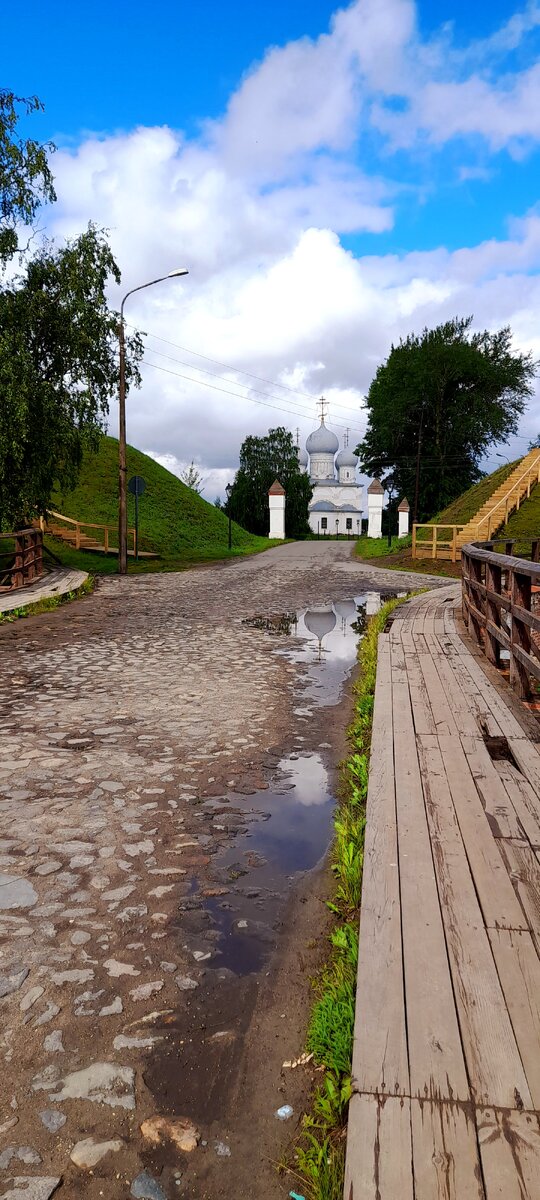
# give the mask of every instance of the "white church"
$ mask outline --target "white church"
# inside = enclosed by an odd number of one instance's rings
[[[326,427],[323,407],[320,427],[308,436],[305,450],[298,448],[299,463],[302,470],[309,474],[313,492],[309,507],[309,524],[312,532],[321,536],[341,534],[358,537],[361,532],[363,501],[363,488],[357,481],[357,457],[348,446],[346,434],[344,447],[340,450],[337,436]]]

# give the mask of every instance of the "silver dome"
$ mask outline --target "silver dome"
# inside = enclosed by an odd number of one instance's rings
[[[349,447],[344,447],[338,454],[336,458],[336,466],[339,470],[340,467],[352,467],[356,468],[358,461],[357,457]]]
[[[309,435],[306,444],[306,449],[310,456],[319,453],[334,454],[339,448],[339,441],[335,434],[326,428],[322,420],[320,427],[315,431]]]

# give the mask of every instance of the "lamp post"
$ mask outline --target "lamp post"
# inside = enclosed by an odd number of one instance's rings
[[[230,507],[230,501],[232,490],[232,485],[230,482],[226,485],[227,501],[228,529],[228,549],[231,550],[232,546],[232,521]]]
[[[338,531],[339,529],[339,518],[336,518],[335,522],[336,526],[336,539],[338,539],[339,535]]]
[[[126,388],[124,316],[124,305],[129,296],[139,291],[170,278],[184,276],[189,273],[185,267],[170,272],[165,276],[150,281],[127,292],[122,300],[120,310],[119,345],[119,533],[118,570],[119,574],[127,574],[127,475],[126,452],[126,413],[125,408]]]

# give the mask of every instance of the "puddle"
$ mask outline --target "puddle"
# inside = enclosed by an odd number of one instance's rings
[[[230,813],[221,811],[215,818],[216,828],[241,829],[213,859],[212,878],[220,895],[200,899],[210,923],[211,957],[204,962],[205,969],[227,970],[239,976],[260,970],[276,942],[283,899],[295,875],[314,869],[324,858],[332,838],[332,818],[335,802],[329,775],[319,751],[331,744],[319,742],[312,752],[303,748],[280,761],[271,787],[246,797],[236,794],[206,804],[207,812],[230,805]],[[285,614],[283,631],[289,643],[276,651],[304,668],[299,682],[302,702],[294,709],[297,716],[310,717],[315,709],[336,706],[356,660],[358,643],[369,619],[387,598],[406,592],[368,592],[350,599],[302,610],[295,615]],[[275,636],[281,618],[254,617],[248,623]],[[198,880],[193,880],[192,897],[198,895]]]

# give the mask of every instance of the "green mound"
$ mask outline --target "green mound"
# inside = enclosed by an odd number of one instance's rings
[[[267,538],[255,537],[233,522],[232,527],[232,550],[228,551],[228,520],[224,513],[205,500],[157,462],[137,449],[127,446],[128,479],[135,475],[143,476],[147,487],[139,502],[139,548],[159,554],[159,561],[143,560],[138,564],[130,563],[130,568],[149,570],[195,562],[253,553],[273,545]],[[97,453],[85,456],[77,487],[68,494],[57,490],[51,500],[51,508],[73,519],[116,527],[118,518],[118,441],[104,435]],[[55,539],[48,543],[67,565],[79,565],[92,572],[117,570],[115,558],[99,554],[73,550]],[[128,526],[133,528],[135,517],[135,499],[128,495]]]
[[[482,506],[496,490],[508,477],[518,464],[520,459],[510,463],[506,463],[492,473],[486,476],[462,494],[441,512],[432,518],[432,523],[440,524],[463,525],[473,518]]]

